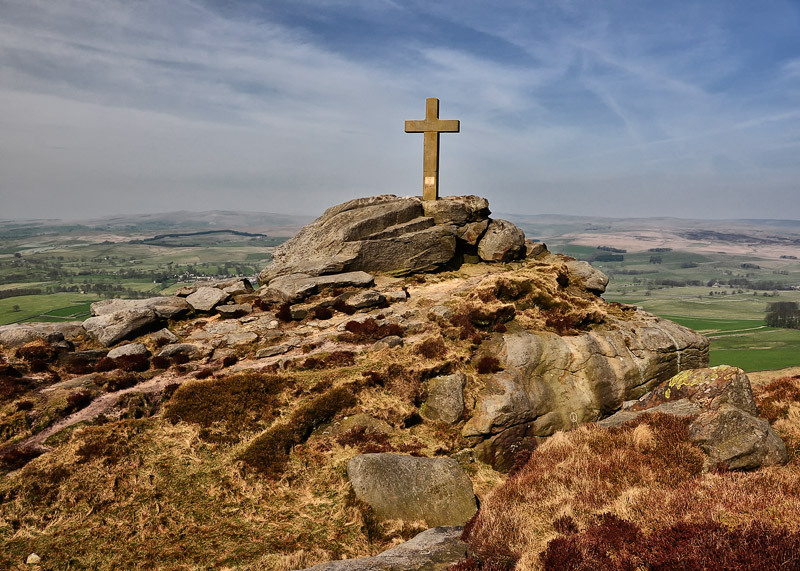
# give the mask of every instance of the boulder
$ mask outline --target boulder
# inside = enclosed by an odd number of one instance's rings
[[[623,320],[608,316],[606,322],[578,335],[562,337],[551,332],[518,330],[495,336],[482,345],[482,351],[497,358],[503,371],[494,375],[486,389],[480,393],[474,414],[461,432],[475,447],[475,456],[499,469],[507,469],[512,465],[515,453],[521,447],[534,447],[537,439],[588,422],[596,421],[619,410],[624,402],[636,399],[684,369],[706,366],[708,361],[708,339],[676,324],[641,312],[636,319]]]
[[[409,521],[424,520],[429,526],[452,525],[462,525],[473,516],[477,509],[472,483],[456,460],[449,458],[424,458],[393,454],[362,454],[351,459],[347,465],[347,472],[357,498],[370,505],[380,520],[399,519]]]
[[[177,343],[173,344],[168,344],[161,348],[157,354],[158,357],[172,357],[178,355],[183,355],[191,359],[197,358],[200,354],[200,349],[195,345],[187,343]]]
[[[376,556],[345,560],[338,560],[313,566],[305,571],[444,571],[467,556],[467,545],[460,540],[464,527],[458,526],[432,528],[422,532],[410,540],[394,547]]]
[[[83,322],[84,329],[100,343],[107,347],[111,346],[123,340],[132,338],[157,327],[160,322],[160,316],[151,308],[138,308],[118,311],[89,318]]]
[[[230,296],[246,295],[254,292],[254,288],[249,280],[245,278],[238,278],[215,284],[213,286],[221,289]]]
[[[185,298],[188,303],[197,311],[210,312],[218,305],[225,302],[230,296],[222,290],[214,287],[203,286],[199,288],[192,294]]]
[[[356,309],[364,309],[381,306],[387,302],[386,298],[380,293],[374,290],[370,290],[358,293],[348,298],[346,304]]]
[[[585,261],[571,260],[565,261],[570,273],[570,282],[577,281],[579,285],[588,291],[599,295],[605,292],[609,279],[606,275]]]
[[[451,375],[435,377],[428,382],[428,397],[421,410],[422,416],[429,420],[455,424],[461,419],[465,409],[463,391],[466,385],[466,376],[460,372]]]
[[[150,309],[154,311],[158,317],[165,319],[178,319],[191,313],[192,308],[183,298],[177,297],[154,297],[140,300],[110,299],[96,302],[91,305],[91,312],[93,316],[99,316],[106,315],[120,311],[138,309]]]
[[[749,379],[741,369],[724,365],[717,367],[683,371],[659,385],[636,401],[626,404],[624,408],[598,424],[605,427],[616,426],[635,418],[640,414],[657,412],[679,416],[697,416],[690,426],[689,439],[698,444],[707,454],[705,469],[720,467],[735,470],[747,470],[760,467],[786,463],[788,459],[785,445],[766,420],[759,418]]]
[[[31,325],[23,324],[0,325],[0,347],[9,348],[13,348],[20,347],[30,342],[38,340],[43,340],[49,343],[59,342],[64,340],[64,335],[41,326],[46,324],[35,324]]]
[[[131,343],[120,346],[113,349],[108,352],[107,356],[114,359],[126,356],[136,356],[140,355],[149,356],[150,352],[144,344],[136,342],[138,343]]]
[[[682,371],[635,402],[628,409],[632,411],[645,411],[669,402],[685,399],[695,404],[702,410],[713,411],[727,404],[758,417],[758,410],[753,395],[749,379],[742,369],[725,365],[714,367]]]
[[[759,418],[730,404],[723,404],[717,409],[703,413],[690,426],[690,439],[701,447],[708,456],[706,463],[706,469],[718,467],[734,470],[748,470],[766,466],[780,465],[788,463],[788,455],[785,445],[778,435],[774,432],[766,419]]]
[[[478,254],[481,259],[488,262],[508,262],[525,255],[525,237],[523,232],[512,223],[504,220],[497,219],[490,222],[486,231],[478,244]]]
[[[541,242],[535,242],[529,239],[525,239],[525,246],[526,250],[525,255],[526,258],[536,258],[542,255],[549,253],[545,244]]]

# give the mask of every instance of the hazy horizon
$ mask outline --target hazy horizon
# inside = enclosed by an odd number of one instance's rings
[[[0,0],[0,217],[82,219],[121,214],[191,210],[237,209],[300,215],[365,195],[421,193],[422,135],[403,133],[404,120],[424,118],[425,97],[440,97],[442,118],[461,120],[461,133],[441,135],[441,194],[476,194],[488,198],[495,212],[560,212],[577,216],[800,220],[800,4],[791,0],[682,2],[495,1],[295,0],[138,0]]]

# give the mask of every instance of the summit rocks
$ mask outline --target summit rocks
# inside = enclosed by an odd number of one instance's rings
[[[525,255],[524,233],[509,222],[489,220],[488,200],[474,196],[453,196],[434,201],[423,201],[417,197],[397,197],[391,194],[353,200],[331,208],[296,236],[275,250],[272,263],[259,276],[259,282],[265,284],[279,276],[298,274],[313,276],[359,271],[373,272],[377,271],[400,275],[434,271],[458,262],[463,255],[473,253],[476,243],[479,253],[484,239],[488,240],[483,249],[487,257],[481,256],[485,261],[509,261]]]

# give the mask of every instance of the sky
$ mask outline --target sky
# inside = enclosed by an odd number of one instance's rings
[[[424,118],[426,97],[440,98],[440,118],[461,120],[461,132],[441,134],[440,195],[484,195],[497,213],[632,217],[800,219],[800,0],[607,1],[593,0],[0,0],[0,218],[83,218],[117,214],[219,209],[317,215],[328,207],[359,196],[422,194],[422,135],[404,133],[404,120]]]

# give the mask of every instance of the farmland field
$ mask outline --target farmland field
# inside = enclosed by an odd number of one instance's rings
[[[588,261],[611,278],[604,299],[637,306],[708,335],[711,342],[711,365],[727,363],[752,371],[800,365],[800,331],[769,328],[763,321],[768,303],[778,301],[800,302],[800,223],[789,221],[679,221],[667,219],[595,219],[552,216],[526,217],[503,215],[523,228],[529,237],[547,242],[550,250]],[[172,213],[159,218],[120,219],[94,226],[83,224],[63,225],[0,223],[0,324],[27,321],[85,320],[90,302],[109,297],[141,297],[172,294],[182,283],[233,276],[252,276],[269,263],[273,248],[299,229],[301,220],[268,219],[283,226],[259,226],[257,215],[246,213],[202,214]],[[209,220],[226,221],[228,231],[210,225]]]

